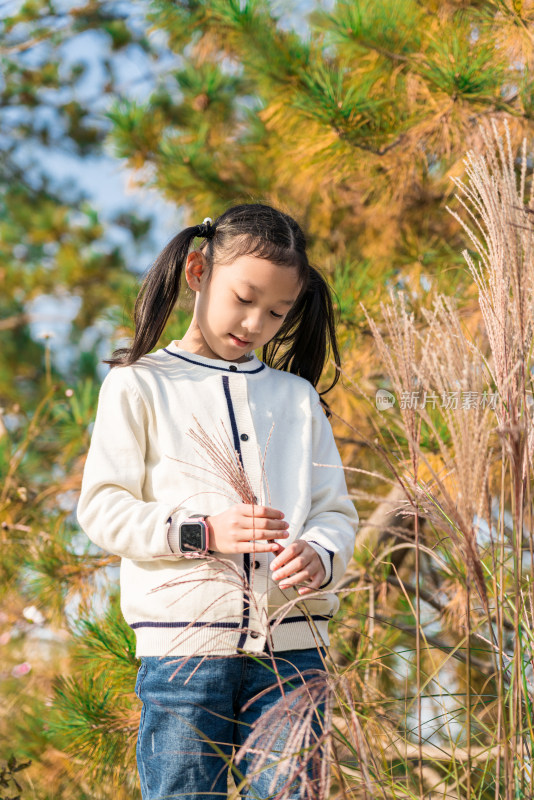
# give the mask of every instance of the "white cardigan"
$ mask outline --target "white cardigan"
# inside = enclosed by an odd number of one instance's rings
[[[313,595],[300,596],[294,588],[281,591],[268,569],[273,553],[239,554],[214,554],[201,559],[185,559],[177,550],[177,524],[192,513],[214,515],[242,501],[221,479],[208,471],[212,466],[187,432],[196,428],[194,415],[210,435],[227,437],[239,455],[259,503],[282,510],[290,527],[286,544],[300,537],[311,543],[325,564],[326,576],[323,587],[333,588],[343,575],[353,551],[359,517],[348,495],[344,474],[332,430],[313,386],[303,378],[268,367],[254,355],[247,362],[233,363],[192,354],[171,343],[128,366],[112,368],[103,381],[77,509],[77,519],[89,538],[103,549],[121,557],[120,582],[121,612],[136,634],[136,656],[260,653],[270,646],[276,651],[313,647],[318,643],[328,644],[328,621],[339,607],[338,596],[325,588]]]

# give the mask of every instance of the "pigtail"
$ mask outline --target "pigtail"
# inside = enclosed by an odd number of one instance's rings
[[[198,235],[202,227],[198,225],[186,228],[174,237],[159,254],[144,279],[136,299],[134,311],[135,331],[134,340],[130,348],[119,348],[114,351],[111,358],[103,361],[112,367],[130,365],[154,348],[160,337],[179,296],[182,273],[192,240]]]
[[[263,348],[263,360],[271,367],[293,373],[305,378],[316,388],[326,364],[327,358],[330,353],[337,367],[341,365],[336,336],[335,314],[332,299],[331,291],[326,281],[316,269],[310,266],[308,284],[293,306],[277,336]],[[329,387],[320,393],[322,403],[329,417],[329,407],[322,396],[332,389],[339,380],[340,372],[336,369],[333,380]]]

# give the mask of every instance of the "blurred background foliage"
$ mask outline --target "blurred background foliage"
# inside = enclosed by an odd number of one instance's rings
[[[345,464],[377,465],[362,438],[374,435],[362,397],[349,390],[351,377],[370,395],[386,383],[360,301],[375,318],[388,289],[405,289],[415,312],[430,307],[437,290],[458,299],[464,319],[477,321],[473,286],[460,253],[467,244],[465,234],[445,208],[453,203],[453,176],[462,176],[465,152],[480,145],[480,122],[507,119],[514,148],[532,133],[534,105],[533,65],[534,3],[512,0],[421,2],[414,0],[291,2],[260,0],[102,1],[31,0],[0,3],[0,455],[1,485],[0,640],[3,654],[0,687],[4,701],[0,719],[1,757],[31,759],[23,795],[41,800],[140,797],[133,758],[138,716],[132,695],[137,667],[133,642],[117,608],[118,560],[94,548],[77,526],[74,512],[101,380],[107,369],[100,361],[133,333],[132,313],[141,275],[175,229],[216,216],[232,203],[266,201],[296,217],[308,235],[310,260],[328,275],[337,295],[344,377],[328,401],[361,435],[334,421]],[[134,203],[119,197],[104,210],[78,169],[98,186],[121,169]],[[186,298],[167,328],[163,343],[180,336],[189,316]],[[340,659],[356,659],[361,642],[358,630],[350,637],[340,628]],[[148,201],[155,196],[175,214],[167,229]],[[370,476],[359,476],[358,487],[384,495]],[[398,559],[395,568],[412,575],[414,561]],[[374,503],[358,503],[362,522],[374,509]],[[60,167],[67,161],[73,165],[70,179]],[[401,595],[398,613],[411,614]]]

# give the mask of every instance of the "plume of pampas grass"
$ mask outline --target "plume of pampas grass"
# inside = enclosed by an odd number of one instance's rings
[[[397,476],[405,494],[405,500],[394,510],[414,515],[415,594],[416,638],[416,682],[418,745],[418,780],[421,793],[424,780],[421,689],[420,600],[420,557],[422,545],[419,529],[419,518],[424,515],[430,493],[426,489],[423,505],[419,464],[422,459],[439,489],[439,501],[432,510],[434,518],[441,513],[440,528],[446,527],[475,587],[489,617],[489,606],[484,574],[472,520],[471,504],[482,495],[472,496],[473,480],[478,487],[484,481],[489,461],[488,444],[489,431],[488,414],[472,412],[470,408],[445,407],[444,420],[451,435],[452,447],[442,441],[431,415],[417,401],[422,392],[445,395],[453,389],[472,390],[481,383],[480,359],[475,348],[468,345],[453,309],[444,298],[438,298],[433,314],[427,313],[428,331],[426,337],[416,329],[413,314],[408,314],[404,292],[395,297],[390,290],[391,302],[389,306],[381,305],[388,339],[388,344],[375,323],[364,310],[378,349],[398,396],[410,400],[407,408],[401,403],[400,412],[409,450],[410,466],[406,465],[401,448],[399,448],[399,464],[392,464],[392,454],[383,451],[387,463]],[[421,424],[424,420],[438,439],[444,469],[455,479],[462,475],[461,486],[449,488],[420,445]],[[474,457],[476,464],[476,471],[465,474],[463,470],[472,470]]]
[[[521,469],[522,479],[526,479],[527,463],[533,468],[534,442],[532,419],[532,402],[527,402],[527,387],[531,379],[524,367],[531,362],[534,339],[534,231],[529,215],[533,213],[534,180],[527,195],[527,139],[523,140],[518,176],[516,170],[516,157],[512,150],[508,123],[504,120],[505,141],[493,120],[490,128],[480,127],[485,146],[483,152],[469,151],[465,159],[467,183],[457,178],[453,179],[458,189],[457,198],[467,214],[470,225],[457,213],[448,209],[465,230],[479,259],[478,264],[466,249],[463,254],[478,289],[479,303],[491,352],[488,368],[500,396],[496,412],[504,445]]]
[[[242,502],[254,505],[256,499],[253,488],[244,468],[239,454],[233,446],[228,432],[222,420],[220,420],[220,428],[224,433],[224,437],[220,431],[216,431],[213,436],[208,434],[195,415],[193,415],[197,428],[189,428],[187,435],[194,441],[197,446],[196,451],[202,459],[211,466],[202,468],[203,482],[209,485],[210,481],[206,478],[206,474],[214,476],[218,482],[218,487],[228,496],[232,497],[229,488]],[[273,423],[266,446],[267,450],[274,424]],[[169,456],[173,460],[193,466],[179,459]],[[264,469],[261,475],[266,478]],[[264,453],[262,465],[265,459]]]
[[[331,676],[326,672],[311,670],[298,674],[306,677],[306,682],[297,688],[283,693],[278,703],[257,719],[245,741],[236,754],[235,762],[239,764],[245,757],[250,760],[250,767],[256,773],[268,769],[272,774],[269,791],[275,800],[287,800],[294,797],[295,783],[299,781],[299,797],[303,800],[323,800],[329,796],[330,780],[329,756],[334,696]],[[290,681],[298,676],[296,674],[286,680]]]
[[[440,491],[440,509],[456,544],[463,548],[466,562],[482,601],[487,609],[485,581],[473,523],[475,516],[481,521],[485,516],[486,488],[492,456],[491,434],[495,426],[494,411],[490,405],[483,405],[471,401],[491,389],[485,380],[484,359],[482,353],[466,336],[461,328],[459,317],[450,298],[438,294],[432,311],[422,309],[428,325],[422,349],[422,358],[417,370],[424,391],[446,397],[451,390],[461,393],[464,402],[450,406],[446,403],[440,410],[451,440],[451,446],[446,446],[426,409],[421,409],[421,416],[433,431],[440,451],[445,470],[451,478],[444,482],[427,459],[426,462]],[[435,346],[436,341],[440,342],[439,351]]]

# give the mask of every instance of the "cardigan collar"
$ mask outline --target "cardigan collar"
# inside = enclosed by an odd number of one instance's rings
[[[174,340],[162,349],[170,355],[192,364],[214,370],[231,373],[233,372],[248,373],[250,374],[259,372],[265,368],[265,364],[258,359],[254,352],[250,353],[250,357],[248,361],[238,362],[233,362],[221,359],[217,359],[211,358],[190,352],[177,346]]]

